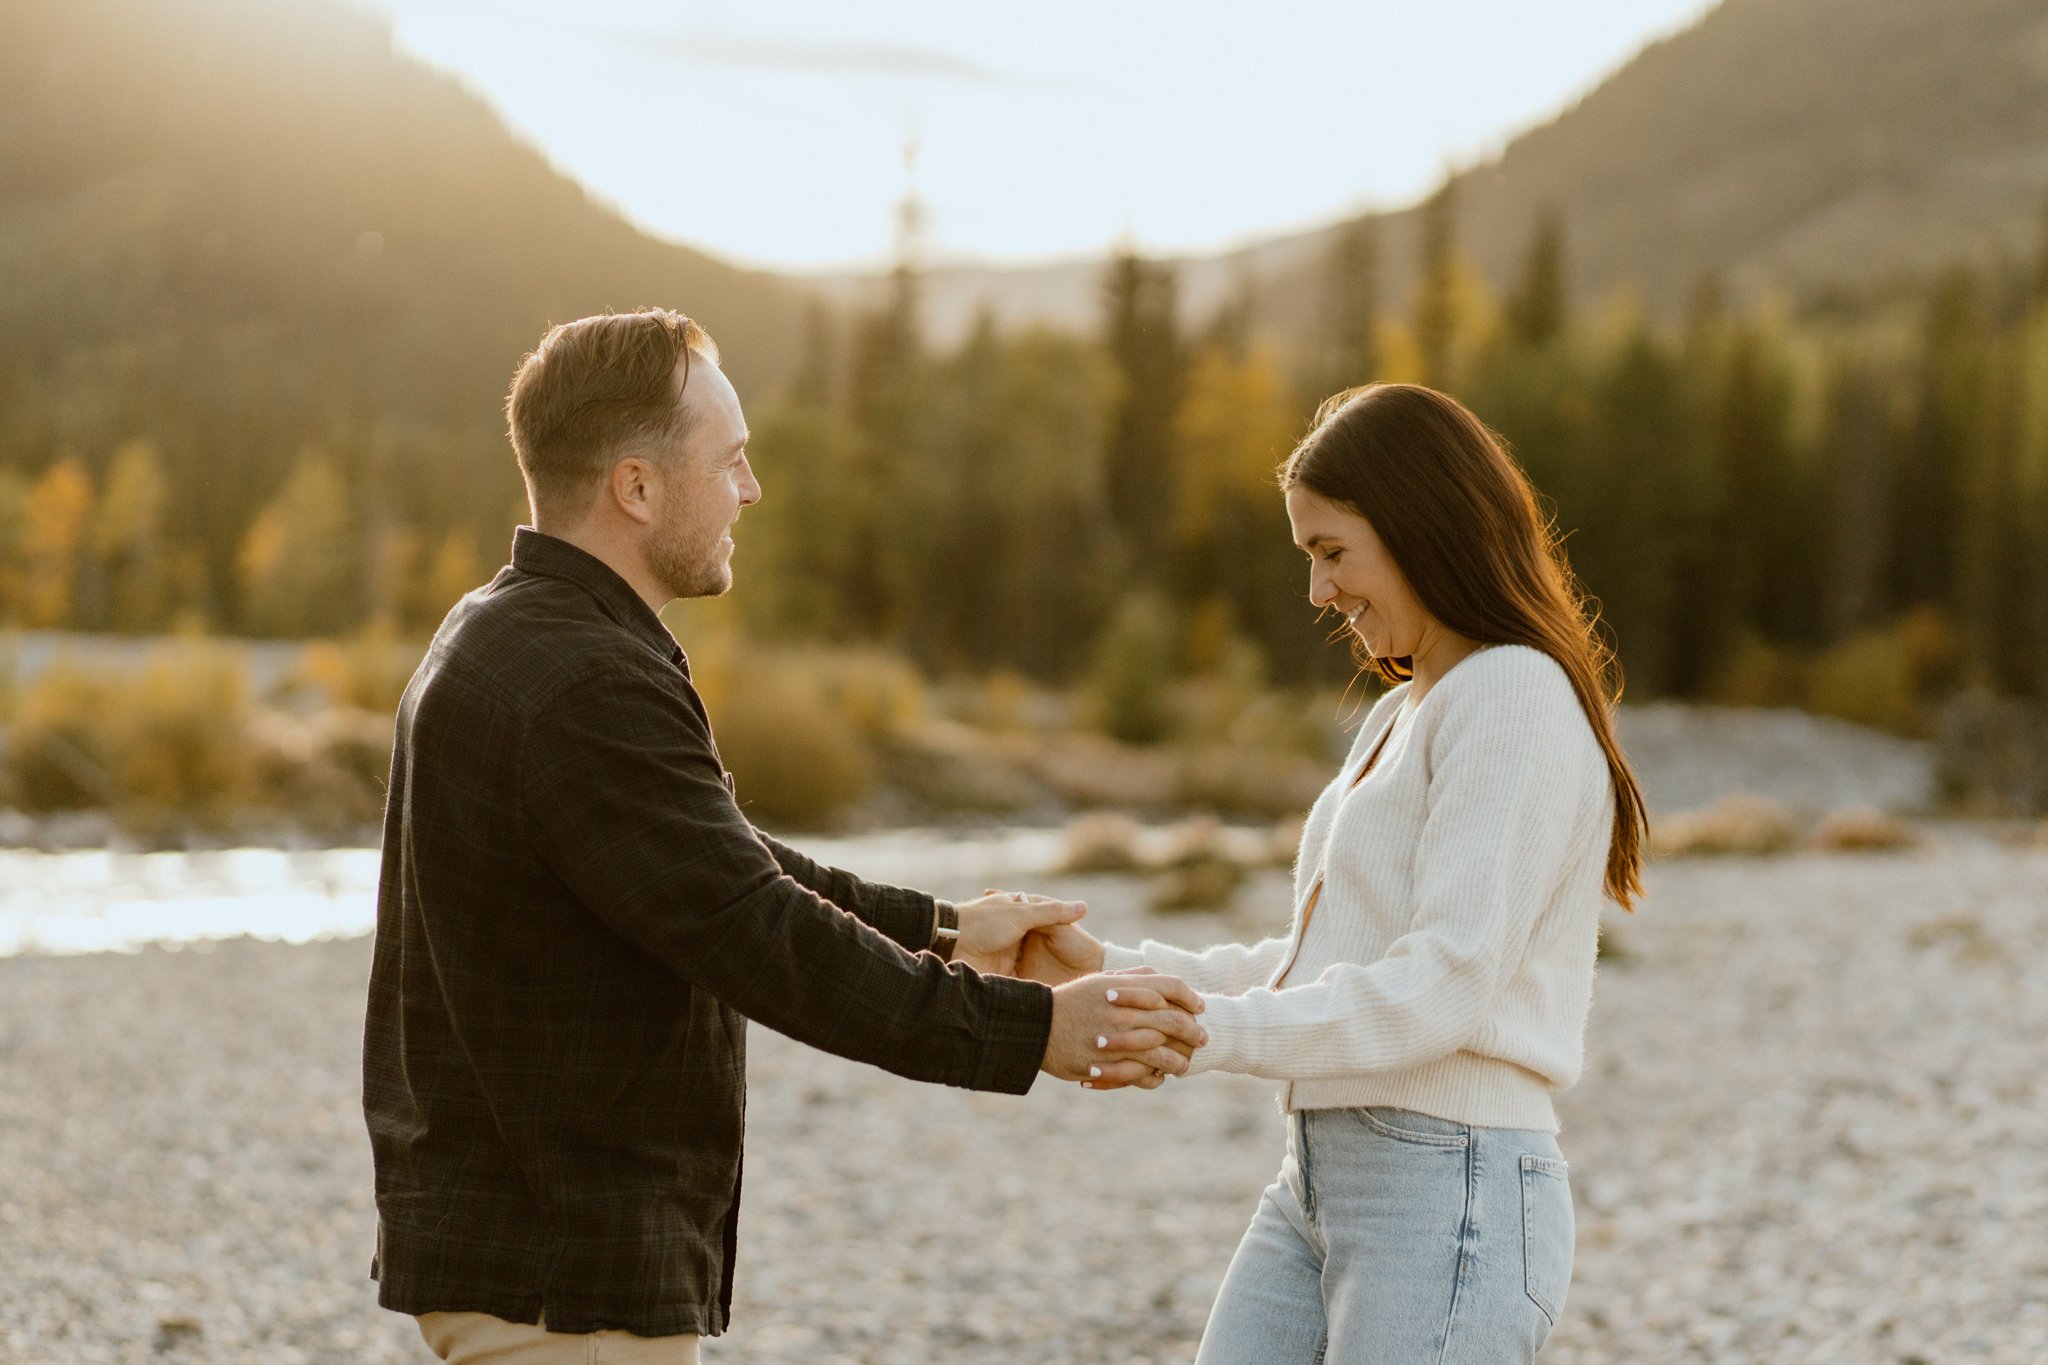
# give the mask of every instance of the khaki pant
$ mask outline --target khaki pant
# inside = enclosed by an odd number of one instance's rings
[[[544,1322],[537,1325],[517,1324],[480,1312],[432,1312],[416,1317],[424,1339],[442,1361],[455,1365],[699,1365],[698,1335],[646,1337],[615,1329],[582,1334],[547,1332]]]

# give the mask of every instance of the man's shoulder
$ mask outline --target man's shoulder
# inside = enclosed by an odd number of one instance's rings
[[[604,614],[578,586],[540,575],[513,574],[469,595],[449,614],[435,638],[422,671],[427,689],[524,711],[537,710],[562,693],[601,678],[658,677],[665,666],[634,633]]]

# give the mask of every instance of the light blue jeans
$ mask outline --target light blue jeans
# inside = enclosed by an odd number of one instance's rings
[[[1268,1189],[1229,1267],[1200,1346],[1197,1365],[1497,1365],[1534,1361],[1564,1305],[1573,1263],[1574,1223],[1567,1167],[1548,1132],[1477,1127],[1392,1108],[1310,1110],[1289,1115],[1288,1148],[1279,1176]]]

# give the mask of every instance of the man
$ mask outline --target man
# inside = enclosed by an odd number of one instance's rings
[[[1021,1094],[1041,1069],[1061,1078],[1155,1085],[1201,1043],[1196,997],[1171,977],[1089,976],[1056,989],[970,970],[1011,967],[1024,932],[1073,920],[1081,908],[1043,899],[993,897],[957,907],[826,868],[753,829],[736,804],[684,656],[655,614],[669,599],[725,592],[738,514],[761,496],[745,453],[745,420],[709,337],[684,316],[655,311],[585,319],[552,329],[518,369],[507,404],[511,436],[533,508],[505,570],[450,611],[399,706],[365,1042],[365,1107],[377,1172],[380,1302],[418,1316],[429,1345],[446,1361],[696,1360],[696,1340],[728,1326],[741,1169],[745,1019],[914,1079]]]

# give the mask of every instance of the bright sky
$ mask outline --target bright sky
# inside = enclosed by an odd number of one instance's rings
[[[1254,6],[1217,0],[1032,0],[1032,4],[911,0],[367,0],[395,20],[399,47],[463,78],[561,167],[649,230],[741,261],[787,269],[877,264],[890,252],[895,206],[908,186],[903,149],[916,138],[915,187],[928,208],[929,258],[1026,259],[1098,252],[1126,234],[1149,250],[1199,250],[1423,196],[1450,165],[1475,159],[1564,107],[1649,41],[1690,24],[1712,0],[1358,0]]]

